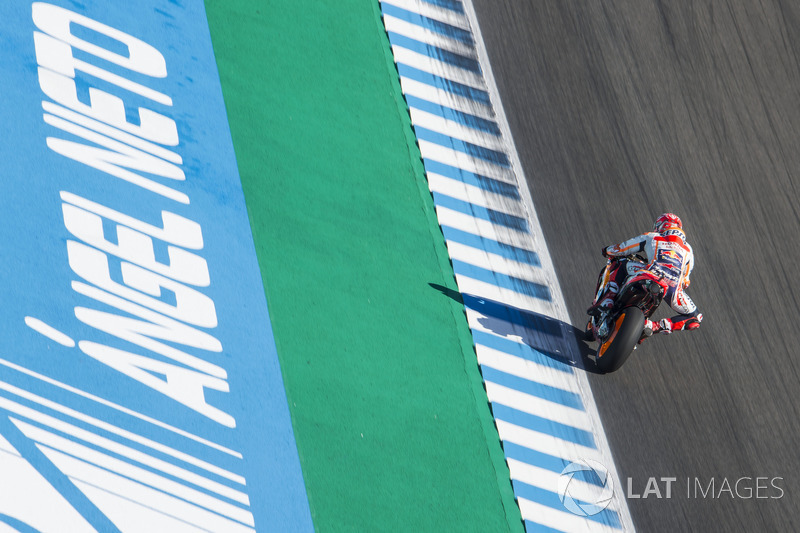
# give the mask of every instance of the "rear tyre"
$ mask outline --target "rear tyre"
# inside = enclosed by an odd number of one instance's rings
[[[645,315],[638,307],[628,307],[623,310],[614,321],[612,333],[607,340],[598,347],[596,363],[599,370],[605,373],[613,372],[619,369],[629,356],[640,338],[645,324]]]

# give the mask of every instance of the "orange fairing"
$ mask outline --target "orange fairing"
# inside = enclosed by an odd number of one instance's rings
[[[606,287],[610,280],[611,272],[611,268],[607,267],[604,273],[604,276],[603,281],[601,285],[601,290]]]
[[[603,343],[598,351],[598,357],[601,357],[612,343],[625,317],[626,313],[623,311],[617,319],[614,326],[613,332],[605,343]]]

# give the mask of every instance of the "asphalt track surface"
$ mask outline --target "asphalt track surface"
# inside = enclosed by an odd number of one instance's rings
[[[652,338],[615,375],[590,375],[591,384],[623,482],[630,476],[634,494],[642,494],[649,477],[677,477],[670,499],[628,499],[638,531],[800,531],[800,364],[797,359],[800,342],[800,247],[800,68],[800,4],[791,1],[667,2],[637,0],[601,2],[474,0],[476,11],[506,113],[574,325],[581,327],[601,264],[600,248],[648,230],[655,216],[667,210],[680,214],[697,259],[689,292],[706,317],[700,330]],[[685,484],[699,478],[706,487],[713,476],[718,492],[724,480],[782,476],[783,498],[696,497]],[[755,487],[756,479],[740,481],[740,496],[747,496],[746,484]],[[781,492],[771,487],[759,495],[779,496]]]

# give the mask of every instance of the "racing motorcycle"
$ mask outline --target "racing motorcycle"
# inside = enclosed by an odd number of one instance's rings
[[[608,258],[607,264],[600,273],[595,294],[593,305],[611,280],[611,275],[616,268],[615,262],[621,262],[619,268],[627,269],[631,275],[620,290],[613,306],[609,311],[590,317],[585,330],[585,340],[600,342],[596,352],[596,365],[599,370],[606,373],[618,370],[636,348],[639,341],[643,336],[645,320],[653,315],[659,306],[668,287],[666,282],[653,273],[638,269],[645,265],[645,261],[640,255]]]

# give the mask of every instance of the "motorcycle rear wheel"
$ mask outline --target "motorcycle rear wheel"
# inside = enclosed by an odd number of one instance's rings
[[[622,310],[613,321],[611,334],[605,341],[601,343],[596,352],[596,364],[598,369],[605,373],[609,373],[618,370],[631,354],[641,336],[645,322],[645,315],[638,307],[632,306]]]

